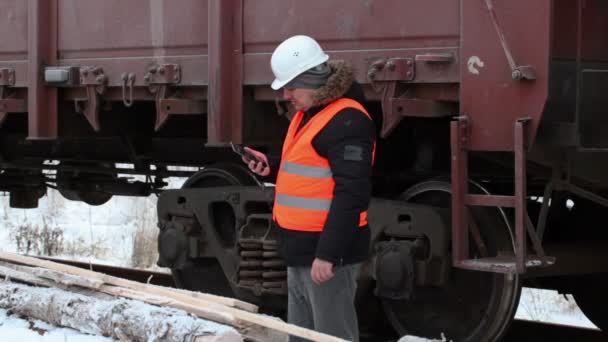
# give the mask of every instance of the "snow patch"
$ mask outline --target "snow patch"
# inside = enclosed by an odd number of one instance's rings
[[[597,328],[584,314],[577,305],[572,295],[563,295],[553,290],[523,288],[518,308],[514,318],[518,319],[545,322],[596,329]]]

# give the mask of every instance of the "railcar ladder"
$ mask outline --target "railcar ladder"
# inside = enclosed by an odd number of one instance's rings
[[[555,258],[546,256],[539,238],[526,209],[526,150],[525,131],[529,118],[518,119],[514,124],[514,157],[515,161],[514,182],[515,187],[513,196],[470,194],[468,188],[468,152],[467,147],[468,131],[468,122],[467,117],[461,116],[451,123],[452,191],[452,227],[453,265],[458,268],[501,273],[525,273],[528,267],[550,266],[555,263]],[[514,253],[489,257],[484,255],[485,247],[478,228],[469,216],[469,208],[474,206],[501,207],[509,207],[514,208],[515,216]],[[469,235],[470,233],[482,254],[480,258],[471,258],[469,251]],[[527,236],[529,236],[536,255],[527,255]]]

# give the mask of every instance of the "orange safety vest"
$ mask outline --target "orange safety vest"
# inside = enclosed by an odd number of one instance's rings
[[[351,99],[342,98],[331,103],[315,115],[295,134],[305,114],[301,111],[297,112],[291,122],[283,145],[281,165],[277,177],[273,215],[274,220],[283,228],[291,230],[318,232],[323,231],[333,197],[335,184],[328,159],[319,155],[314,148],[312,142],[317,135],[337,113],[346,108],[354,108],[364,113],[371,120],[370,116],[360,103]],[[360,214],[359,227],[367,225],[367,210]]]

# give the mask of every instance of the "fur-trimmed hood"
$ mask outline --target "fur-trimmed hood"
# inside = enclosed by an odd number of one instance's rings
[[[354,72],[352,66],[347,62],[343,60],[333,60],[328,62],[328,64],[331,69],[331,75],[325,85],[315,90],[315,91],[312,95],[314,106],[324,106],[343,96],[347,92],[354,82]]]

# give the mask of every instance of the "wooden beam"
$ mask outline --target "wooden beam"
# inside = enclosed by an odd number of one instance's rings
[[[225,306],[233,307],[252,312],[257,312],[258,308],[255,305],[232,298],[223,297],[209,294],[190,292],[192,291],[170,289],[164,287],[136,282],[72,266],[35,258],[20,255],[12,253],[0,252],[0,259],[12,262],[20,263],[26,265],[47,268],[53,270],[98,280],[104,283],[127,288],[144,291],[198,305],[217,304]]]

